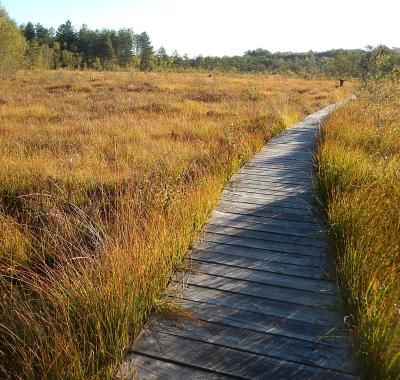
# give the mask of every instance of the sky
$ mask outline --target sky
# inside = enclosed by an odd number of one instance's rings
[[[398,21],[400,6],[400,0],[241,0],[62,0],[0,0],[12,18],[19,24],[29,21],[41,23],[48,27],[52,26],[56,28],[69,18],[77,29],[83,24],[87,24],[90,28],[111,28],[116,29],[128,27],[138,33],[145,31],[149,34],[155,48],[164,46],[170,54],[175,50],[182,54],[191,56],[204,55],[240,55],[250,49],[262,48],[272,51],[321,51],[336,48],[362,48],[368,45],[384,44],[390,47],[400,47],[400,31]]]

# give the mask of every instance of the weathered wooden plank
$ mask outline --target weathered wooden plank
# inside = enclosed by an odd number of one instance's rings
[[[304,148],[308,146],[312,149],[316,147],[316,141],[309,135],[308,131],[296,128],[296,132],[286,133],[284,132],[275,139],[271,140],[269,144],[263,147],[263,154],[267,151],[272,147],[280,147],[284,149],[289,146],[291,149]]]
[[[265,156],[266,155],[272,152],[283,152],[283,153],[287,152],[290,154],[299,154],[304,155],[313,151],[315,147],[315,143],[305,142],[293,142],[289,141],[286,145],[283,140],[283,136],[280,136],[280,138],[272,141],[271,144],[268,144],[265,151],[263,152]]]
[[[348,345],[346,332],[342,329],[323,326],[316,324],[268,315],[259,312],[243,310],[225,305],[217,305],[210,303],[197,302],[186,299],[181,299],[177,301],[182,310],[189,310],[193,315],[195,320],[216,322],[235,327],[239,327],[266,333],[304,340],[324,345],[328,345],[342,348],[346,350]]]
[[[248,192],[246,191],[240,190],[231,191],[227,190],[222,193],[223,199],[227,200],[238,201],[243,200],[248,203],[259,204],[265,205],[266,204],[271,204],[271,205],[288,208],[293,208],[306,211],[309,213],[314,206],[311,202],[303,201],[299,200],[294,197],[286,196],[282,196],[274,194],[260,194]]]
[[[221,200],[219,205],[227,205],[223,208],[229,208],[226,206],[231,205],[230,210],[222,210],[218,207],[213,211],[225,214],[240,215],[244,218],[256,218],[260,220],[270,221],[276,223],[281,223],[296,228],[306,229],[312,231],[326,231],[324,223],[317,224],[316,221],[322,221],[323,219],[316,212],[310,212],[309,218],[303,218],[308,216],[306,215],[299,215],[301,216],[300,220],[290,220],[274,217],[282,214],[278,212],[267,212],[266,215],[260,215],[264,210],[263,206],[258,205],[234,202],[235,201],[227,201]],[[272,214],[273,216],[267,215]]]
[[[309,170],[292,170],[292,167],[275,165],[262,166],[258,165],[253,165],[255,164],[251,162],[243,166],[236,174],[247,174],[245,173],[253,174],[251,173],[258,174],[263,174],[268,175],[268,174],[289,176],[295,178],[302,178],[309,179],[314,177],[314,172]]]
[[[242,173],[251,173],[253,172],[259,174],[263,174],[267,175],[270,170],[275,170],[284,173],[289,173],[297,174],[302,176],[306,173],[311,173],[311,176],[313,176],[315,167],[307,165],[308,166],[299,165],[301,166],[295,166],[291,164],[280,163],[266,164],[265,165],[260,163],[256,165],[251,162],[251,163],[247,165],[242,167],[240,171]]]
[[[254,268],[249,268],[237,267],[221,264],[223,263],[213,263],[194,260],[192,262],[194,270],[203,274],[208,274],[218,276],[222,276],[226,278],[236,279],[250,281],[269,285],[282,286],[282,287],[313,292],[336,295],[336,285],[331,281],[320,279],[306,277],[297,275],[277,273],[267,271]]]
[[[229,191],[235,191],[240,190],[258,192],[265,193],[272,193],[278,195],[286,195],[291,196],[306,197],[310,200],[315,198],[311,198],[312,194],[309,190],[301,186],[287,185],[280,184],[276,183],[272,183],[267,185],[260,182],[251,184],[245,183],[240,184],[233,182],[227,185],[226,190]]]
[[[309,157],[304,157],[304,159],[300,159],[292,158],[289,154],[285,155],[283,155],[269,156],[267,152],[257,157],[253,160],[254,165],[255,164],[259,164],[264,165],[272,163],[272,164],[281,163],[286,163],[291,164],[297,167],[301,166],[305,167],[310,168],[312,167],[311,156],[310,154]]]
[[[288,190],[282,190],[270,188],[268,187],[264,188],[257,185],[256,187],[250,186],[234,186],[228,185],[221,194],[223,198],[225,195],[236,194],[240,194],[250,196],[257,193],[261,197],[265,197],[265,201],[267,202],[272,199],[279,199],[290,203],[303,205],[306,204],[316,205],[316,198],[308,192],[303,189],[295,190],[296,191]]]
[[[296,304],[296,305],[311,306],[318,310],[319,314],[327,313],[327,315],[331,314],[329,310],[334,308],[337,303],[337,296],[327,293],[324,288],[319,292],[308,291],[291,288],[288,286],[279,286],[260,283],[247,280],[240,280],[236,278],[232,278],[215,275],[211,275],[203,273],[194,273],[189,275],[185,281],[189,285],[195,285],[210,289],[214,289],[228,291],[232,293],[253,296],[270,300]]]
[[[314,150],[316,146],[316,141],[311,141],[312,139],[308,136],[308,140],[304,135],[304,131],[302,134],[292,135],[293,136],[287,135],[281,135],[276,139],[272,141],[267,146],[264,152],[265,153],[275,148],[282,150],[286,150],[287,149],[295,151],[300,151],[308,149]],[[301,137],[303,134],[303,140]]]
[[[298,207],[298,205],[289,204],[281,200],[265,199],[265,202],[261,199],[256,197],[240,195],[235,193],[236,190],[228,190],[230,191],[225,193],[220,202],[221,203],[227,203],[236,204],[239,206],[243,205],[248,205],[259,208],[263,210],[272,210],[283,211],[297,215],[300,215],[320,219],[319,215],[314,212],[310,207]]]
[[[298,173],[308,173],[310,172],[309,167],[303,170],[291,165],[270,164],[265,166],[256,164],[251,161],[243,166],[240,171],[244,172],[248,170],[256,170],[265,174],[266,172],[267,174],[269,170],[282,170],[286,172],[291,171],[289,172]]]
[[[265,190],[276,191],[293,192],[306,191],[309,195],[313,196],[312,192],[314,188],[312,182],[288,181],[290,180],[284,181],[275,181],[272,179],[258,180],[253,177],[239,177],[229,182],[228,188],[236,188]]]
[[[290,221],[302,222],[314,224],[322,225],[322,219],[315,215],[307,215],[303,214],[295,213],[290,210],[282,208],[273,208],[269,205],[263,206],[242,202],[238,202],[226,200],[221,200],[217,208],[217,210],[225,212],[239,212],[244,215],[246,214],[255,216],[259,216],[273,218]]]
[[[145,354],[174,363],[181,363],[187,366],[192,366],[199,369],[207,369],[222,375],[234,376],[245,379],[264,379],[267,373],[273,374],[275,379],[301,378],[314,379],[328,378],[331,379],[351,379],[354,377],[342,373],[294,363],[278,359],[270,358],[261,355],[251,354],[246,352],[195,340],[181,337],[151,330],[145,330],[131,351],[134,353]]]
[[[312,267],[326,271],[329,266],[327,258],[324,256],[319,257],[285,253],[283,252],[278,252],[270,250],[248,247],[244,247],[235,245],[211,241],[204,239],[196,244],[196,248],[218,253],[223,253],[241,257],[266,260],[270,261],[302,266]]]
[[[342,348],[326,345],[321,345],[317,343],[260,332],[243,328],[233,327],[221,323],[207,322],[198,323],[192,319],[182,318],[175,320],[160,317],[151,324],[149,328],[153,330],[196,340],[238,350],[244,350],[249,353],[261,355],[291,362],[323,368],[346,373],[353,373],[352,363],[348,359],[348,352]]]
[[[296,146],[298,147],[292,146],[293,147],[287,146],[278,145],[274,146],[272,145],[261,152],[261,154],[255,156],[251,162],[256,163],[266,158],[277,158],[292,159],[292,157],[296,157],[304,163],[310,163],[312,156],[313,151],[315,151],[315,148],[309,148],[306,146]]]
[[[238,377],[219,375],[207,370],[206,368],[200,369],[189,366],[180,365],[161,360],[151,357],[138,354],[129,354],[126,360],[125,368],[114,376],[114,380],[123,379],[132,379],[155,380],[161,379],[176,380],[183,380],[187,379],[194,380],[226,380],[237,379]],[[128,362],[131,368],[127,368]]]
[[[264,200],[265,203],[273,202],[277,202],[285,204],[289,207],[294,208],[306,208],[315,207],[316,203],[315,199],[309,198],[305,198],[292,194],[279,194],[275,192],[270,191],[266,191],[248,188],[244,189],[240,188],[236,188],[235,190],[231,190],[227,189],[222,192],[222,197],[229,196],[241,198],[252,198]]]
[[[261,271],[265,271],[295,276],[318,279],[327,279],[328,277],[327,272],[320,268],[293,264],[292,262],[288,263],[284,263],[263,259],[257,259],[227,254],[201,250],[193,250],[190,255],[193,260],[213,263],[217,263],[242,268],[256,269]]]
[[[298,166],[299,164],[308,165],[312,163],[312,152],[298,152],[300,151],[286,149],[284,150],[280,148],[273,148],[265,151],[262,155],[258,155],[253,161],[255,163],[262,163],[266,160],[271,159],[276,160],[295,161]]]
[[[297,170],[298,171],[293,171],[288,168],[279,170],[275,168],[273,171],[270,170],[268,165],[264,167],[257,166],[257,169],[251,167],[243,169],[236,174],[234,178],[238,180],[242,178],[248,180],[257,182],[261,179],[264,181],[268,181],[268,178],[272,180],[269,182],[276,182],[280,176],[288,180],[295,181],[300,180],[299,183],[305,182],[306,183],[313,183],[313,177],[309,174],[306,178],[304,173],[308,170],[303,171]]]
[[[256,201],[253,201],[249,198],[242,197],[242,198],[231,196],[224,196],[220,201],[219,205],[230,205],[231,210],[233,210],[237,207],[260,210],[260,211],[272,213],[277,216],[285,214],[292,218],[296,218],[300,221],[304,220],[313,223],[315,219],[321,219],[319,215],[306,209],[298,209],[290,207],[287,205],[274,205],[274,201],[266,201],[263,205]]]
[[[314,172],[308,169],[302,170],[291,170],[291,165],[289,168],[288,166],[284,167],[275,165],[254,165],[254,163],[250,163],[242,167],[235,175],[243,175],[247,174],[252,175],[262,175],[267,176],[271,175],[276,177],[279,175],[288,176],[289,178],[302,179],[310,180],[314,176]]]
[[[294,172],[289,170],[285,171],[281,170],[273,170],[271,169],[263,170],[248,168],[247,169],[239,171],[235,176],[239,178],[247,178],[257,180],[261,178],[272,178],[277,179],[281,178],[291,180],[298,180],[310,183],[314,179],[312,173],[300,172]]]
[[[236,203],[242,204],[241,203],[260,206],[264,208],[270,208],[282,210],[300,215],[313,215],[318,216],[310,207],[305,206],[301,207],[298,205],[288,204],[283,201],[279,200],[267,199],[264,200],[256,197],[246,196],[242,196],[235,194],[225,194],[222,201]]]
[[[300,195],[305,193],[312,194],[309,189],[299,186],[291,186],[287,185],[287,186],[277,183],[261,184],[263,183],[254,183],[250,185],[244,183],[240,184],[232,182],[227,185],[227,189],[232,190],[240,189],[241,188],[245,189],[262,190],[266,190],[273,191],[277,193],[287,193],[296,194]]]
[[[233,187],[227,186],[223,192],[224,193],[237,192],[252,193],[256,193],[262,195],[271,195],[279,197],[283,197],[287,199],[301,202],[305,202],[315,204],[316,199],[315,196],[304,190],[296,191],[276,190],[268,188],[262,189],[255,188],[249,187]]]
[[[251,186],[256,185],[270,186],[277,185],[281,187],[291,188],[295,189],[299,189],[299,188],[308,190],[313,191],[313,186],[311,181],[301,181],[286,179],[288,180],[273,178],[269,178],[265,176],[263,179],[248,178],[244,177],[239,177],[233,178],[230,182],[231,185],[236,186],[243,185],[246,187],[253,187]]]
[[[305,184],[312,185],[312,180],[311,176],[305,177],[296,176],[292,174],[290,175],[284,175],[281,173],[268,172],[264,173],[258,173],[247,171],[243,172],[239,172],[232,176],[232,180],[247,180],[251,181],[262,182],[268,180],[272,182],[290,183],[301,184]]]
[[[260,224],[269,229],[268,232],[275,232],[285,234],[296,235],[310,238],[311,239],[326,239],[326,232],[318,226],[313,225],[311,226],[289,221],[271,218],[256,216],[236,214],[233,212],[224,212],[217,210],[215,210],[212,215],[210,220],[215,220],[228,221],[239,226],[243,223],[243,225],[256,224]]]
[[[315,168],[312,164],[304,164],[298,161],[292,160],[293,161],[282,159],[273,159],[269,158],[268,160],[266,157],[264,162],[257,163],[257,167],[258,167],[263,170],[268,170],[269,167],[273,165],[276,166],[291,167],[295,170],[303,172],[307,171],[309,172]]]
[[[268,145],[264,146],[265,150],[269,150],[270,147],[279,146],[283,148],[290,147],[297,147],[295,146],[303,147],[309,144],[311,147],[315,147],[316,143],[313,139],[306,135],[308,131],[304,129],[302,130],[297,124],[296,132],[286,133],[284,132],[271,141]]]
[[[295,160],[298,162],[306,163],[308,164],[309,163],[313,153],[309,151],[307,152],[301,152],[298,150],[282,149],[279,147],[275,148],[271,148],[265,152],[262,158],[263,159],[273,158],[276,159],[284,159]]]
[[[219,209],[215,209],[214,213],[211,218],[213,220],[229,221],[239,223],[253,223],[257,228],[257,225],[262,224],[265,228],[269,227],[273,228],[273,226],[280,227],[280,230],[268,232],[279,232],[283,234],[303,236],[316,239],[326,239],[326,233],[324,226],[316,224],[313,219],[309,222],[282,219],[268,216],[255,215],[251,213],[244,212],[237,208],[229,210],[223,211]],[[313,218],[315,214],[310,214],[311,218]]]
[[[307,256],[311,256],[322,257],[325,253],[324,248],[314,247],[308,247],[295,244],[279,242],[256,238],[256,231],[250,231],[237,229],[235,232],[225,227],[213,228],[213,226],[209,225],[206,232],[203,237],[204,240],[219,242],[227,244],[240,245],[238,246],[246,247],[264,249],[287,253],[300,254]]]
[[[331,328],[336,328],[342,326],[343,320],[335,310],[330,310],[299,304],[284,302],[248,294],[236,293],[220,289],[216,289],[209,287],[198,286],[191,284],[189,289],[184,287],[179,297],[184,299],[218,305],[228,306],[234,308],[251,312],[258,312],[269,316],[282,318],[324,326]]]
[[[293,154],[289,151],[282,152],[278,152],[266,151],[263,155],[255,159],[254,162],[256,164],[264,165],[271,162],[274,163],[280,163],[284,162],[287,163],[291,163],[297,167],[301,166],[304,167],[310,168],[312,164],[312,153],[308,153],[303,155],[294,153]]]
[[[231,221],[221,220],[211,218],[206,231],[222,233],[223,234],[235,234],[236,236],[241,236],[253,238],[270,241],[300,245],[305,247],[322,248],[327,249],[328,247],[327,241],[322,239],[311,239],[307,237],[290,234],[290,230],[282,231],[269,231],[267,227],[262,224],[240,222],[240,220],[236,223]],[[296,253],[302,251],[296,250]]]

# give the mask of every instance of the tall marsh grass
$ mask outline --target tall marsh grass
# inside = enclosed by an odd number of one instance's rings
[[[377,101],[376,88],[372,98],[370,87],[367,91],[363,90],[357,101],[346,104],[335,111],[327,121],[321,135],[321,142],[317,156],[319,193],[326,210],[335,255],[334,257],[338,273],[338,279],[345,296],[348,321],[354,330],[354,348],[360,359],[362,379],[399,379],[400,375],[400,180],[400,123],[399,100],[394,92],[383,101]]]
[[[62,72],[19,72],[12,77],[1,79],[0,114],[0,378],[97,379],[109,378],[127,346],[139,331],[151,311],[160,305],[171,275],[178,268],[214,206],[226,180],[270,138],[307,114],[343,96],[330,81],[311,81],[254,75],[209,77],[201,74],[79,73]]]

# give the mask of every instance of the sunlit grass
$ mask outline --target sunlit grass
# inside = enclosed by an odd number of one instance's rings
[[[400,122],[399,103],[395,100],[382,104],[374,103],[362,97],[355,102],[346,105],[335,111],[326,124],[321,137],[321,143],[317,157],[318,167],[318,182],[321,198],[326,208],[332,242],[334,247],[338,278],[347,302],[348,321],[352,323],[355,331],[354,342],[355,351],[360,357],[362,377],[366,379],[398,379],[400,375],[400,302],[400,288],[399,284],[400,262]]]
[[[338,90],[333,81],[293,79],[258,75],[209,76],[201,74],[77,73],[61,72],[21,72],[9,79],[1,79],[0,112],[0,229],[0,283],[2,290],[0,322],[0,373],[2,377],[41,378],[108,378],[120,360],[124,350],[138,332],[151,311],[160,308],[162,297],[173,271],[179,266],[214,206],[227,179],[271,137],[306,115],[347,94]]]

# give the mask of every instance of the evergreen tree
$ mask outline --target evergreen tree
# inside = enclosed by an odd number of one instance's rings
[[[35,27],[36,35],[37,40],[40,45],[44,45],[51,46],[53,41],[53,37],[52,32],[50,29],[45,28],[42,24],[38,23],[37,23]]]
[[[165,48],[161,46],[156,53],[157,62],[157,66],[161,68],[165,68],[169,65],[168,56]]]
[[[21,25],[21,29],[26,40],[29,42],[33,41],[36,37],[36,32],[34,24],[31,22],[29,22],[25,25]]]
[[[107,71],[108,68],[108,70],[113,68],[115,64],[115,53],[111,39],[110,35],[105,35],[104,38],[101,49],[102,50],[103,66]]]
[[[140,65],[140,70],[143,71],[147,71],[153,69],[154,65],[154,53],[149,36],[145,31],[138,36],[138,48],[140,55],[141,60]]]
[[[84,63],[90,66],[92,64],[99,53],[96,47],[98,43],[98,37],[96,33],[88,28],[84,23],[79,31],[78,36],[78,44],[77,42],[78,51],[82,53],[84,61]]]
[[[64,50],[68,50],[74,52],[77,50],[77,45],[78,37],[72,25],[71,21],[68,20],[65,24],[60,25],[57,31],[56,35],[56,39],[60,44],[61,49]]]
[[[130,29],[121,29],[115,36],[115,49],[117,58],[117,62],[119,66],[123,67],[127,67],[130,63],[132,59],[132,52],[134,41],[134,32]]]

